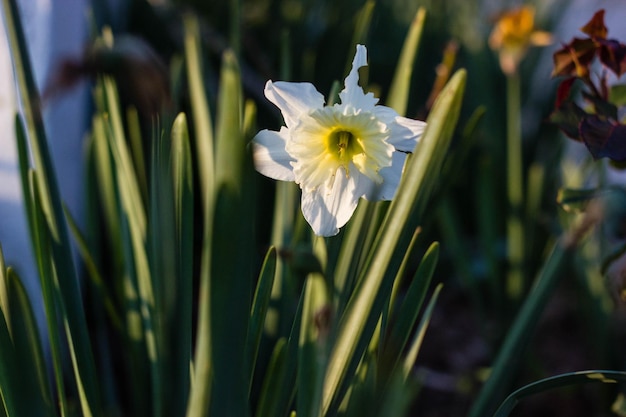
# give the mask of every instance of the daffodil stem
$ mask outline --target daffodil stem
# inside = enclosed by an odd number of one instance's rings
[[[524,279],[524,241],[523,218],[523,171],[522,158],[520,78],[519,73],[515,72],[506,76],[507,84],[507,191],[509,209],[507,224],[507,259],[509,268],[507,277],[506,288],[507,295],[512,299],[519,299],[523,291]]]

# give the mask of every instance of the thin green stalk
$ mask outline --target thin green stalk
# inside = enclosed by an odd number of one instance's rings
[[[521,114],[520,102],[521,98],[519,73],[507,74],[507,193],[510,211],[507,221],[507,258],[509,265],[507,280],[507,295],[514,300],[519,300],[523,292],[524,280],[524,234],[522,212],[523,214],[523,170],[522,159]]]
[[[492,415],[503,398],[516,372],[519,360],[528,343],[537,322],[555,288],[561,274],[562,268],[568,261],[568,255],[574,245],[561,238],[556,244],[538,276],[532,290],[526,298],[502,345],[495,360],[489,377],[478,396],[470,411],[469,417],[480,417]]]

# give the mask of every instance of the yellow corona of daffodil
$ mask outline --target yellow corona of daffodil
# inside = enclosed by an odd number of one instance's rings
[[[273,179],[296,182],[302,190],[301,206],[304,217],[318,236],[333,236],[352,216],[361,197],[371,201],[391,200],[394,196],[401,177],[407,152],[413,151],[425,126],[424,122],[401,117],[391,108],[377,104],[378,100],[371,92],[366,94],[358,84],[358,69],[367,65],[367,52],[365,46],[358,44],[351,70],[344,83],[344,88],[339,94],[341,103],[326,107],[324,97],[309,83],[276,82],[268,81],[265,87],[265,96],[280,109],[286,125],[279,131],[261,130],[253,140],[253,154],[256,169],[262,174]]]
[[[531,6],[522,6],[503,13],[497,22],[489,38],[489,46],[494,50],[498,52],[501,67],[504,73],[509,74],[515,73],[520,63],[530,46],[544,46],[549,45],[552,41],[552,37],[550,33],[544,31],[534,30],[534,21],[535,9]]]

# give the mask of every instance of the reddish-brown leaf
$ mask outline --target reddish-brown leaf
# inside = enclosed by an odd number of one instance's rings
[[[626,126],[594,115],[590,115],[581,121],[579,128],[580,135],[594,158],[601,158],[606,157],[616,161],[626,161]]]
[[[600,41],[599,54],[600,61],[615,74],[619,77],[626,71],[626,46],[616,40],[611,39]]]
[[[584,78],[588,76],[589,72],[589,68],[597,49],[596,43],[590,39],[586,39],[574,38],[570,43],[565,45],[553,54],[554,68],[552,76],[570,76]]]
[[[606,39],[608,31],[604,23],[604,9],[599,9],[594,15],[590,21],[584,26],[580,30],[584,33],[594,38],[599,39]]]
[[[572,86],[576,79],[576,77],[570,77],[560,83],[557,90],[555,105],[557,109],[561,107],[564,101],[568,99],[570,95]]]

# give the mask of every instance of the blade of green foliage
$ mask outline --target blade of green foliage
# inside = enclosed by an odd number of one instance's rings
[[[120,218],[119,207],[119,195],[115,187],[116,182],[113,167],[111,150],[108,142],[104,119],[101,114],[96,114],[92,120],[92,136],[94,165],[100,198],[99,200],[103,212],[104,222],[112,243],[112,250],[111,257],[113,260],[113,271],[121,273],[123,265],[121,242]],[[101,83],[95,89],[101,88]]]
[[[425,9],[420,6],[410,26],[409,31],[406,37],[391,85],[388,98],[386,100],[386,105],[394,109],[399,115],[404,116],[406,113],[408,100],[410,91],[412,73],[423,30],[426,13]]]
[[[535,394],[543,393],[551,389],[574,385],[578,385],[597,382],[607,384],[614,384],[618,382],[626,383],[626,372],[621,371],[601,370],[589,370],[563,374],[543,379],[524,386],[511,393],[500,406],[493,417],[507,417],[518,403],[522,399]]]
[[[0,349],[3,353],[0,356],[0,394],[6,415],[10,417],[17,417],[27,415],[23,408],[27,406],[20,398],[19,393],[21,388],[19,382],[18,362],[16,361],[15,352],[8,325],[4,313],[0,317]]]
[[[32,201],[29,197],[33,195],[33,192],[31,188],[31,182],[28,180],[30,167],[30,151],[28,147],[28,141],[25,130],[24,122],[18,113],[15,114],[14,124],[16,137],[20,175],[20,180],[26,215],[29,225],[34,224]],[[36,242],[32,228],[33,227],[29,227],[30,242]]]
[[[243,180],[246,146],[242,132],[242,97],[240,73],[235,55],[231,51],[226,51],[223,56],[222,69],[220,76],[220,85],[216,127],[216,184],[225,184],[234,189],[243,188]]]
[[[420,350],[422,342],[436,304],[439,294],[443,287],[441,283],[436,287],[424,312],[422,319],[417,327],[415,335],[404,360],[403,366],[404,378],[407,379],[410,373],[414,368],[419,350]]]
[[[113,158],[115,172],[116,187],[119,192],[122,214],[124,218],[123,224],[127,227],[127,240],[123,240],[128,246],[125,257],[128,263],[128,270],[133,272],[138,292],[139,311],[143,330],[143,339],[146,358],[150,366],[150,382],[153,394],[151,398],[154,411],[158,413],[161,408],[161,382],[160,378],[161,356],[157,342],[155,318],[155,298],[153,284],[153,276],[150,268],[149,259],[146,247],[148,222],[135,171],[125,137],[122,121],[117,90],[113,78],[104,77],[103,84],[110,124],[109,144]]]
[[[148,196],[148,184],[146,174],[146,168],[141,131],[139,116],[136,108],[131,106],[126,109],[126,118],[129,144],[131,157],[137,178],[137,182],[140,190],[143,201],[147,206]]]
[[[193,124],[195,133],[195,148],[203,206],[206,210],[214,192],[213,181],[215,169],[214,142],[212,123],[202,75],[202,60],[199,29],[197,19],[191,15],[187,15],[184,20],[185,36],[185,55]]]
[[[394,280],[396,269],[402,261],[393,255],[399,250],[401,255],[407,245],[413,231],[422,219],[422,214],[437,179],[459,115],[466,78],[465,72],[460,70],[451,79],[437,100],[427,121],[427,127],[415,154],[409,160],[395,198],[390,206],[363,273],[363,277],[348,305],[345,313],[341,319],[336,342],[330,357],[328,369],[325,380],[323,403],[324,412],[327,413],[333,403],[335,408],[343,390],[342,386],[348,372],[353,372],[360,358],[365,341],[369,340],[392,285],[389,281]]]
[[[266,255],[262,266],[254,296],[250,317],[246,358],[250,360],[249,373],[249,385],[248,392],[250,393],[252,386],[254,370],[255,368],[265,320],[271,297],[272,289],[276,274],[277,254],[275,247],[270,247]]]
[[[304,295],[302,295],[293,319],[291,331],[286,341],[286,345],[280,357],[280,367],[273,370],[269,367],[264,379],[263,390],[257,411],[254,417],[271,417],[288,415],[292,407],[292,402],[295,396],[299,340],[300,331],[303,307]],[[274,349],[275,354],[279,343],[284,339],[280,338]]]
[[[262,386],[258,405],[255,414],[256,417],[269,417],[278,416],[277,411],[284,406],[278,402],[278,396],[279,392],[277,388],[284,377],[285,371],[285,364],[287,360],[287,338],[281,338],[276,341],[267,369]]]
[[[149,374],[141,312],[140,300],[135,268],[133,261],[133,252],[129,237],[128,216],[122,212],[122,191],[119,186],[119,173],[121,169],[113,155],[114,129],[111,128],[111,118],[107,112],[108,101],[103,83],[99,81],[96,85],[96,102],[100,109],[100,113],[94,115],[92,124],[94,161],[96,174],[105,223],[111,244],[109,252],[112,260],[111,269],[119,281],[117,285],[118,297],[122,300],[125,337],[128,355],[126,364],[130,373],[131,405],[132,413],[136,415],[145,415],[149,414],[150,396],[150,385],[145,384],[145,376]]]
[[[172,167],[176,232],[177,270],[178,282],[176,308],[172,322],[174,329],[174,357],[171,362],[177,385],[173,389],[176,393],[173,406],[173,414],[178,415],[183,415],[187,404],[190,386],[190,376],[189,372],[192,350],[193,295],[194,223],[193,207],[194,203],[192,161],[187,123],[185,113],[180,113],[176,118],[173,125],[171,135],[172,139],[171,162]]]
[[[347,394],[348,400],[343,403],[338,411],[341,413],[345,411],[345,417],[359,417],[371,414],[377,400],[374,395],[377,383],[377,370],[376,363],[377,359],[375,353],[366,353],[358,369],[351,386]]]
[[[288,247],[294,239],[294,228],[297,222],[298,215],[299,186],[293,182],[279,181],[276,186],[274,205],[272,232],[270,241],[272,246],[276,247],[278,251]],[[277,264],[276,279],[273,286],[271,298],[272,302],[265,321],[265,332],[272,337],[288,334],[290,325],[287,312],[289,308],[282,295],[287,293],[289,287],[288,278],[289,271],[284,262],[280,261]]]
[[[149,269],[154,300],[153,330],[156,349],[159,353],[157,359],[153,364],[154,380],[153,392],[154,416],[172,414],[171,405],[175,400],[176,390],[168,390],[170,395],[165,396],[166,386],[172,384],[180,388],[178,381],[172,380],[172,358],[183,342],[175,339],[178,324],[173,322],[179,295],[179,289],[177,277],[177,256],[175,222],[175,199],[173,179],[171,169],[171,147],[170,132],[161,131],[158,121],[153,129],[151,144],[149,210],[149,226],[147,238]]]
[[[571,247],[565,245],[564,241],[558,241],[535,281],[533,288],[526,298],[505,339],[493,363],[489,377],[477,397],[470,411],[470,417],[480,417],[493,414],[499,404],[502,400],[513,378],[516,374],[519,359],[524,351],[541,314],[561,275],[562,267],[566,265]]]
[[[624,394],[622,393],[618,393],[611,407],[611,411],[614,413],[618,416],[622,417],[626,416],[626,398]]]
[[[109,144],[116,172],[117,188],[120,194],[123,211],[128,218],[137,234],[137,238],[145,241],[147,226],[147,219],[135,168],[133,164],[131,154],[124,131],[117,88],[113,78],[105,77],[102,82],[107,111],[107,119],[109,123],[105,127],[108,131]],[[136,260],[137,263],[143,263],[147,265],[147,261]]]
[[[252,162],[242,132],[242,100],[241,83],[238,65],[233,52],[225,52],[223,57],[216,122],[216,183],[218,188],[211,236],[212,240],[210,298],[211,317],[212,363],[215,382],[212,387],[211,415],[230,415],[244,416],[250,413],[247,405],[248,391],[248,364],[245,360],[247,337],[252,299],[252,267],[254,234],[253,229],[253,217],[248,213],[252,204],[251,173]]]
[[[334,271],[328,271],[329,275],[334,277],[333,282],[335,295],[334,300],[334,309],[338,312],[342,312],[351,294],[361,257],[362,249],[365,243],[368,229],[365,225],[370,224],[374,209],[374,204],[366,200],[361,200],[353,216],[348,224],[344,233],[341,246],[337,258]]]
[[[8,294],[10,300],[10,311],[9,320],[12,338],[15,349],[15,364],[19,365],[16,369],[19,373],[21,390],[16,393],[20,396],[18,400],[26,405],[29,415],[53,415],[54,411],[52,398],[48,380],[48,372],[39,336],[38,328],[33,311],[24,286],[14,270],[9,268],[6,273]]]
[[[401,287],[404,283],[407,269],[411,260],[415,246],[422,231],[422,227],[418,227],[414,232],[399,269],[394,280],[391,294],[389,300],[389,305],[385,314],[388,319],[393,317],[397,303],[398,294],[400,291]],[[426,253],[427,255],[432,248],[433,245],[437,245],[437,249],[439,244],[433,243]],[[420,266],[424,261],[424,256],[420,262]],[[414,277],[410,285],[412,285],[416,278]]]
[[[393,375],[389,384],[384,391],[382,397],[376,407],[376,416],[382,417],[393,416],[406,416],[409,410],[413,400],[418,391],[418,384],[413,381],[404,379],[401,373],[398,372]]]
[[[597,189],[581,189],[561,188],[558,192],[556,200],[566,211],[582,211],[587,204],[592,200],[598,197],[603,192]]]
[[[2,320],[0,324],[0,351],[5,352],[9,352],[4,360],[8,360],[11,363],[15,363],[12,355],[12,345],[10,333],[10,311],[6,270],[2,248],[0,244],[0,316]],[[11,378],[10,364],[7,368],[3,362],[3,358],[0,357],[0,402],[3,406],[0,406],[0,416],[6,416],[9,411],[14,413],[15,408],[13,394],[10,387],[8,392],[4,387],[11,383]]]
[[[327,358],[327,345],[330,328],[330,313],[328,301],[328,292],[323,274],[314,273],[307,276],[304,293],[303,317],[300,331],[298,355],[297,390],[297,412],[299,417],[316,417],[321,416],[321,405],[322,387]]]
[[[405,333],[398,339],[398,334],[394,334],[393,327],[397,329],[395,317],[395,308],[397,304],[397,299],[400,288],[403,284],[407,268],[411,261],[415,245],[421,232],[421,227],[417,227],[405,252],[402,262],[397,271],[387,305],[382,311],[380,323],[380,328],[374,335],[370,344],[370,350],[376,351],[380,350],[378,364],[379,381],[385,381],[381,384],[385,386],[392,376],[396,361],[398,360],[402,350],[398,350],[394,349],[399,340],[405,337],[408,339],[412,326],[407,328]],[[406,317],[403,315],[400,315],[397,319],[401,321]],[[421,307],[421,305],[416,308],[415,316]],[[379,339],[382,339],[381,348],[379,349]],[[426,288],[430,281],[430,276],[426,284]],[[411,285],[414,285],[416,279],[414,278]],[[390,323],[395,324],[390,329]],[[422,258],[420,265],[424,262]],[[390,362],[393,366],[388,366]],[[409,314],[408,319],[412,316]]]
[[[395,321],[393,326],[389,331],[389,336],[386,340],[382,357],[396,362],[400,359],[401,355],[404,351],[412,330],[417,319],[428,290],[438,261],[439,251],[439,245],[436,241],[428,249],[424,255],[412,280],[407,290],[402,303],[396,314],[394,314]],[[395,368],[395,363],[391,363],[391,369]]]
[[[199,310],[197,323],[193,378],[187,410],[187,417],[205,416],[208,412],[211,396],[211,382],[213,367],[211,360],[212,354],[210,318],[211,307],[210,302],[210,290],[213,216],[215,193],[215,162],[214,139],[211,118],[202,75],[202,61],[200,45],[200,35],[197,19],[190,14],[184,19],[185,35],[185,56],[194,131],[194,141],[204,221],[202,241],[202,248],[200,256],[200,280],[198,300]]]
[[[65,223],[59,190],[51,160],[39,105],[39,100],[20,19],[17,5],[14,0],[2,0],[3,13],[15,71],[15,75],[21,97],[22,110],[40,188],[42,197],[42,208],[50,233],[50,242],[60,291],[58,296],[61,307],[66,314],[67,326],[65,330],[75,378],[79,391],[82,410],[85,416],[90,416],[93,410],[98,410],[100,402],[99,398],[98,381],[91,349],[78,281],[72,257],[67,228]]]
[[[40,280],[51,352],[55,386],[57,393],[61,415],[68,415],[68,402],[66,396],[64,377],[64,370],[62,362],[61,334],[62,334],[57,314],[57,301],[55,295],[55,273],[49,239],[50,234],[42,211],[38,183],[35,173],[31,170],[26,178],[22,178],[22,181],[28,181],[33,194],[27,197],[31,200],[32,216],[33,221],[31,230],[33,235],[34,250],[40,275]]]
[[[8,293],[6,272],[6,268],[2,246],[0,243],[0,310],[4,315],[7,322],[10,323],[10,319],[9,298]]]
[[[118,330],[122,330],[122,321],[115,306],[113,299],[104,283],[102,276],[98,268],[85,239],[69,210],[65,206],[65,213],[69,228],[74,238],[77,248],[84,263],[89,277],[101,300],[114,327]]]

